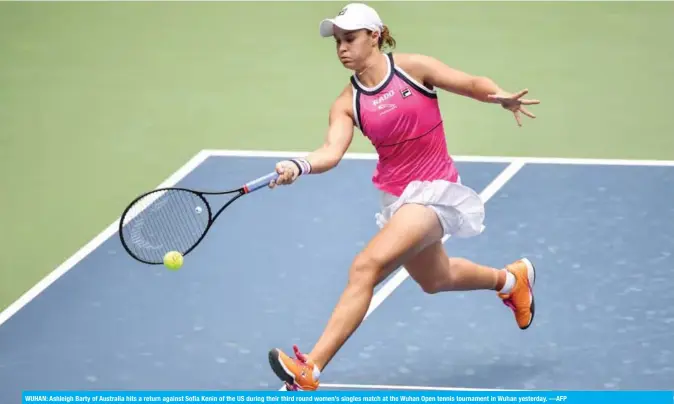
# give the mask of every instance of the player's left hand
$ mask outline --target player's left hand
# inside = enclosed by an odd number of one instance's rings
[[[522,126],[520,113],[533,119],[536,118],[535,115],[527,110],[523,105],[531,105],[540,104],[539,100],[522,99],[522,97],[528,93],[528,89],[524,89],[514,94],[502,93],[490,95],[488,97],[493,103],[500,103],[503,108],[513,112],[518,125],[518,126]]]

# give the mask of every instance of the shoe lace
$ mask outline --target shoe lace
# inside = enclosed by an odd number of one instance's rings
[[[306,365],[307,363],[307,358],[299,349],[297,345],[293,345],[293,351],[296,358],[297,359],[294,360],[300,364]]]

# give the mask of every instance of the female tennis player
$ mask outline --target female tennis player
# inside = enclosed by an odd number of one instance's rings
[[[351,143],[355,125],[373,143],[379,158],[372,180],[381,193],[382,210],[376,216],[380,231],[352,261],[347,284],[319,340],[308,354],[302,354],[296,345],[293,358],[277,348],[270,351],[269,358],[272,369],[289,390],[316,390],[321,372],[364,319],[376,285],[402,264],[426,293],[450,291],[493,290],[512,311],[519,328],[528,329],[534,317],[534,267],[528,259],[521,259],[500,269],[484,266],[462,258],[448,257],[442,245],[442,236],[473,237],[483,231],[484,205],[478,194],[462,184],[453,160],[448,154],[444,129],[435,88],[474,98],[482,102],[498,104],[513,113],[517,123],[521,127],[521,115],[535,118],[523,105],[539,104],[537,100],[522,99],[527,90],[510,95],[488,78],[473,76],[451,68],[431,57],[418,54],[393,54],[384,52],[385,47],[395,48],[395,41],[375,10],[366,5],[356,3],[345,6],[335,18],[323,20],[319,26],[320,36],[335,38],[338,58],[343,65],[354,72],[348,84],[333,104],[329,113],[329,127],[324,144],[305,158],[281,161],[275,166],[280,178],[269,186],[290,185],[302,175],[324,173],[338,164]]]

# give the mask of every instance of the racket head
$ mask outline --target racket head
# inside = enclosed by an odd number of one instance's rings
[[[171,251],[176,251],[185,256],[190,252],[203,240],[213,221],[211,206],[202,194],[189,189],[172,187],[156,189],[143,194],[134,199],[123,212],[119,224],[119,234],[122,245],[129,255],[142,263],[154,265],[163,264],[164,255]]]

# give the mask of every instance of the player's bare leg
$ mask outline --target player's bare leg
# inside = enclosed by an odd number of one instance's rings
[[[278,376],[290,386],[296,386],[304,390],[315,390],[318,386],[320,373],[357,328],[363,320],[372,298],[375,285],[386,275],[407,260],[423,247],[442,237],[442,228],[433,209],[421,205],[407,204],[398,210],[384,228],[377,234],[354,260],[349,272],[349,280],[331,316],[323,333],[314,347],[308,355],[304,355],[294,346],[296,359],[289,356],[279,349],[270,350],[269,358],[272,368]]]
[[[448,291],[491,290],[497,291],[504,304],[514,312],[518,326],[522,329],[527,329],[533,321],[535,310],[535,306],[533,288],[535,280],[535,268],[528,259],[522,259],[514,262],[501,269],[484,266],[463,258],[448,257],[441,242],[436,242],[429,246],[406,262],[405,266],[411,276],[421,287],[426,293],[436,293]]]

